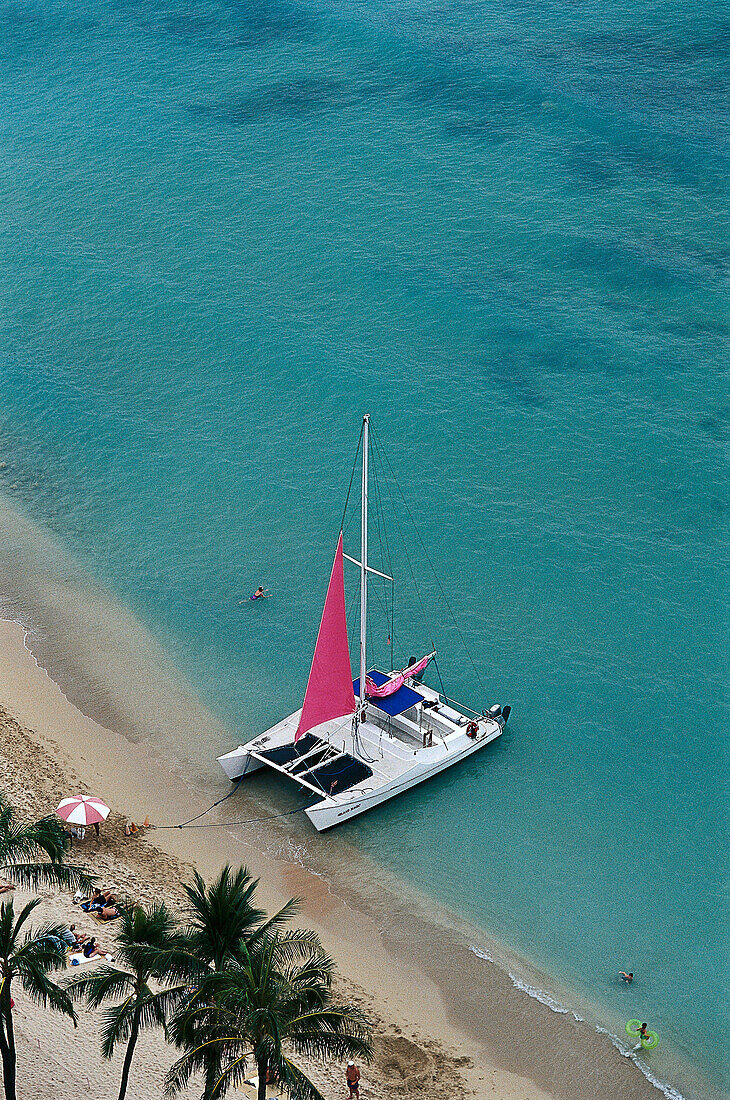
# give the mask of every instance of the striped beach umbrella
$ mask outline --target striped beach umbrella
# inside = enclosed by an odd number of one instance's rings
[[[62,819],[70,823],[85,826],[105,821],[110,812],[110,808],[100,799],[93,796],[79,795],[63,799],[59,804],[56,811]]]

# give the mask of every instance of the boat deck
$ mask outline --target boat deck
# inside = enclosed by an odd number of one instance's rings
[[[316,798],[305,811],[320,831],[356,815],[460,761],[499,736],[505,723],[484,715],[468,716],[446,704],[436,692],[418,683],[418,702],[407,710],[393,715],[369,700],[364,720],[355,725],[352,716],[331,720],[294,741],[302,710],[295,711],[256,739],[218,759],[229,777],[235,781],[264,765],[282,774]]]
[[[442,705],[437,694],[425,688],[420,688],[427,705],[417,707],[417,713],[408,712],[392,717],[372,706],[368,707],[366,720],[360,723],[355,738],[351,717],[328,722],[317,728],[317,736],[306,734],[295,745],[294,736],[301,712],[297,711],[248,744],[245,748],[256,761],[274,768],[300,784],[319,794],[341,793],[357,785],[380,786],[398,778],[418,764],[425,764],[449,753],[453,740],[463,741],[467,717]]]

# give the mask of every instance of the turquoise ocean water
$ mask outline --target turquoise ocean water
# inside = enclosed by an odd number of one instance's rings
[[[727,33],[714,4],[492,2],[233,0],[68,3],[0,3],[0,459],[0,488],[139,614],[234,734],[251,735],[300,703],[360,421],[370,411],[479,671],[483,688],[428,575],[424,585],[449,693],[470,704],[513,703],[507,735],[473,762],[349,826],[348,838],[614,1014],[640,1015],[722,1091],[728,1038],[722,913],[724,822],[723,448],[728,419],[719,384],[727,314],[722,279]],[[417,613],[396,634],[396,659],[429,647]],[[262,581],[276,593],[265,605],[241,609],[237,600]],[[620,967],[638,973],[630,998],[614,977]],[[385,656],[384,629],[374,628],[375,655]]]

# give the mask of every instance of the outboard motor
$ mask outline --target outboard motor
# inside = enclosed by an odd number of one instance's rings
[[[503,707],[497,704],[489,708],[487,713],[489,718],[496,722],[503,729],[507,722],[512,709],[510,705]]]

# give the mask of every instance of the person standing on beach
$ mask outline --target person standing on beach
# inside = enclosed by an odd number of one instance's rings
[[[353,1061],[349,1061],[347,1065],[345,1073],[346,1081],[349,1089],[348,1098],[355,1098],[359,1100],[360,1095],[359,1091],[360,1071]]]

